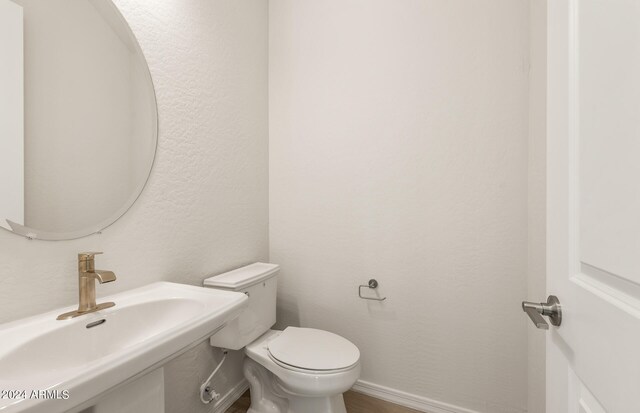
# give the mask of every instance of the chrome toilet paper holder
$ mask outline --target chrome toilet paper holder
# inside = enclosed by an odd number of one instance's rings
[[[359,285],[358,292],[359,298],[367,300],[382,301],[386,300],[387,297],[380,298],[376,297],[366,297],[362,295],[362,288],[376,289],[378,287],[379,283],[374,279],[370,279],[366,285]]]

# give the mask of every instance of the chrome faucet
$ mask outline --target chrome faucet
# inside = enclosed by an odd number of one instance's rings
[[[116,304],[111,302],[96,304],[95,280],[101,284],[116,281],[116,276],[112,271],[95,270],[95,255],[102,254],[102,252],[87,252],[78,254],[79,295],[79,305],[78,310],[62,314],[56,318],[59,320],[64,320],[112,307]]]

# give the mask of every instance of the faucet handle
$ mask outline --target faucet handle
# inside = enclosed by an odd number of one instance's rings
[[[103,254],[103,252],[81,252],[83,253],[78,253],[78,260],[80,261],[84,261],[93,260],[95,256],[96,255]]]

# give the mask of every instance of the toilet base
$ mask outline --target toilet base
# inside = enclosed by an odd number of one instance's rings
[[[244,375],[250,385],[251,403],[248,413],[347,413],[342,394],[320,397],[307,397],[287,392],[280,384],[274,374],[269,371],[258,363],[246,356],[244,363]]]
[[[334,396],[319,398],[315,398],[296,397],[289,400],[289,409],[286,413],[347,413],[342,393]]]

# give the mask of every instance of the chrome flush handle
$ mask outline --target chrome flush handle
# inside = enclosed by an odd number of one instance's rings
[[[524,301],[522,303],[522,308],[527,314],[531,320],[538,329],[542,329],[549,330],[549,325],[542,316],[547,316],[552,325],[558,327],[561,325],[562,319],[562,312],[560,302],[556,296],[550,295],[546,303],[536,303]]]

